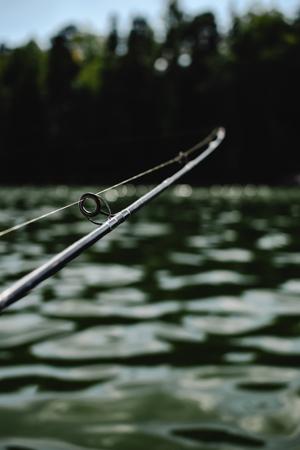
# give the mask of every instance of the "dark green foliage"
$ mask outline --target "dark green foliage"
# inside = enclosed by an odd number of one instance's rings
[[[52,39],[52,45],[49,52],[48,59],[47,90],[49,98],[55,102],[67,98],[72,93],[72,84],[78,72],[78,66],[72,53],[72,48],[71,43],[68,38],[68,34],[63,31]]]
[[[222,124],[228,129],[227,142],[222,152],[208,164],[201,179],[193,179],[197,183],[228,182],[257,182],[276,183],[285,182],[300,171],[300,156],[298,150],[298,118],[300,66],[300,21],[299,16],[292,22],[276,11],[247,14],[243,17],[235,17],[231,28],[225,36],[219,32],[214,15],[209,12],[190,17],[183,11],[176,0],[171,0],[166,11],[164,39],[157,40],[147,20],[142,17],[134,17],[128,36],[120,36],[116,17],[112,19],[111,28],[105,39],[69,26],[52,38],[49,50],[43,52],[33,41],[22,47],[11,50],[2,45],[0,49],[0,123],[2,158],[4,166],[10,168],[2,174],[1,183],[84,182],[112,182],[166,158],[193,144],[212,128]]]
[[[2,53],[1,57],[2,61],[2,67],[0,92],[1,92],[4,100],[0,107],[3,122],[1,127],[3,132],[2,136],[3,140],[4,166],[11,167],[11,171],[7,170],[5,176],[13,172],[15,166],[25,167],[30,159],[32,172],[35,170],[38,157],[35,150],[42,145],[45,131],[44,127],[43,82],[43,72],[44,56],[38,47],[35,42],[31,41],[24,47]]]
[[[299,170],[300,160],[296,152],[298,137],[296,122],[298,121],[297,105],[299,97],[299,46],[294,27],[278,12],[259,14],[250,14],[242,19],[236,18],[229,40],[231,63],[232,82],[236,95],[236,118],[239,112],[243,112],[239,122],[241,144],[239,152],[239,166],[243,172],[258,172],[259,177],[258,181],[263,181],[263,175],[271,174],[276,181],[286,174]],[[261,168],[257,171],[257,161]]]

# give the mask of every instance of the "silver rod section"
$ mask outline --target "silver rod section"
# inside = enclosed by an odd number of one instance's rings
[[[137,211],[148,203],[175,182],[205,159],[221,144],[225,137],[225,128],[219,128],[216,132],[216,138],[210,142],[207,149],[197,157],[192,160],[170,177],[166,179],[150,191],[130,205],[109,219],[99,227],[70,246],[41,266],[22,278],[0,294],[0,312],[26,295],[35,287],[43,281],[56,273],[85,250],[91,246],[126,220],[129,216]]]

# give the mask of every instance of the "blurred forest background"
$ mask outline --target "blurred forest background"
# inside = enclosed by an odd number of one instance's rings
[[[108,36],[98,36],[71,25],[63,29],[51,39],[50,48],[42,49],[33,40],[18,48],[9,48],[3,43],[0,48],[0,100],[1,184],[28,183],[32,184],[55,183],[95,183],[99,185],[116,181],[168,158],[194,144],[214,127],[224,125],[228,132],[226,144],[200,171],[195,171],[188,180],[198,184],[221,183],[258,183],[281,184],[297,182],[300,169],[299,111],[300,97],[300,15],[291,20],[278,11],[251,12],[241,17],[233,16],[231,28],[221,34],[213,14],[209,12],[195,16],[187,15],[177,1],[170,1],[165,14],[165,31],[158,36],[144,17],[135,17],[127,36],[119,34],[117,17],[111,21],[111,28]],[[144,182],[158,181],[154,176]]]

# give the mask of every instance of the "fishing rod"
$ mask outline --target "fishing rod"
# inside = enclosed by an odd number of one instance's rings
[[[78,256],[85,250],[90,247],[125,221],[133,214],[143,207],[173,184],[183,176],[204,160],[215,150],[220,146],[225,137],[225,129],[221,127],[214,132],[207,143],[207,149],[199,155],[190,161],[185,163],[185,165],[171,176],[165,179],[150,191],[116,214],[112,215],[107,202],[96,194],[84,194],[78,203],[80,210],[89,220],[98,225],[94,220],[94,216],[100,212],[108,217],[106,221],[97,228],[55,256],[45,263],[22,278],[0,294],[0,312],[27,295],[33,288],[59,271],[67,264]],[[181,152],[175,160],[185,162],[188,155],[192,153],[196,147],[186,152]],[[93,210],[86,209],[86,200],[94,200],[95,206]]]

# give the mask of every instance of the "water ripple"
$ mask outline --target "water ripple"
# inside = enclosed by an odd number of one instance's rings
[[[298,450],[300,439],[299,417],[300,413],[300,281],[298,268],[300,250],[299,227],[300,189],[287,190],[251,187],[219,187],[197,190],[186,185],[163,197],[102,240],[0,317],[0,449],[32,450],[159,449],[166,450],[211,449],[218,450],[262,448],[272,450]],[[74,208],[35,225],[0,242],[0,280],[3,288],[93,228]],[[93,191],[94,187],[73,189],[61,187],[56,189],[28,188],[25,198],[23,189],[6,188],[1,204],[0,221],[3,228],[12,224],[14,217],[22,220],[80,197],[82,192]],[[110,197],[116,210],[147,188],[136,190],[129,186]]]

